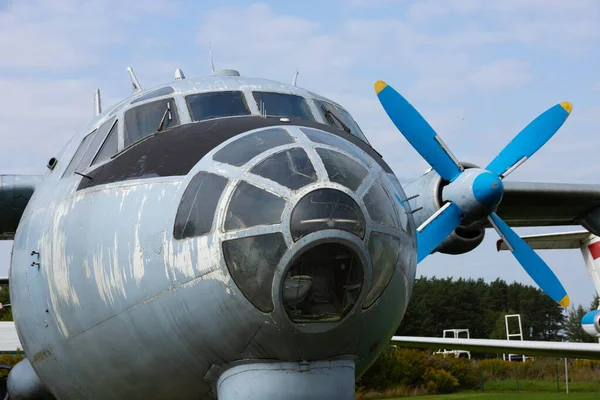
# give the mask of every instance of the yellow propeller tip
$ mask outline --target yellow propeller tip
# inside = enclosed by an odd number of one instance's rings
[[[564,109],[565,109],[569,115],[572,110],[572,105],[570,102],[566,101],[565,101],[560,103],[561,107]]]
[[[381,92],[384,88],[388,86],[384,81],[380,80],[379,79],[376,83],[375,81],[374,87],[377,94]]]
[[[570,299],[568,295],[566,295],[560,300],[559,304],[564,307],[566,308],[567,307],[570,305]]]

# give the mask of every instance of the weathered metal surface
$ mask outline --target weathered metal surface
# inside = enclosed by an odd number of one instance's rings
[[[256,89],[298,94],[308,99],[317,122],[311,124],[267,118],[268,124],[250,125],[225,138],[217,139],[180,174],[157,174],[139,179],[108,179],[94,183],[94,172],[147,145],[143,141],[108,162],[81,171],[85,176],[63,173],[84,135],[116,114],[119,119],[131,100],[154,89],[143,90],[94,118],[59,154],[57,166],[38,184],[24,212],[15,236],[10,278],[13,311],[19,337],[33,369],[56,398],[109,399],[149,399],[212,398],[217,392],[216,381],[209,371],[222,371],[238,360],[316,361],[342,357],[355,359],[352,378],[343,378],[353,387],[354,374],[361,375],[374,360],[400,322],[410,297],[416,269],[414,224],[408,204],[398,205],[393,196],[406,197],[389,168],[369,146],[345,132],[337,132],[325,125],[310,99],[315,96],[299,88],[268,81],[228,75],[172,81],[183,130],[190,120],[181,96],[186,93],[237,88],[246,92]],[[287,269],[308,249],[322,243],[342,243],[358,255],[362,265],[363,285],[354,305],[341,321],[293,324],[284,309],[282,290]],[[231,276],[221,248],[224,241],[281,231],[287,248],[276,266],[271,289],[273,312],[263,313],[249,302]],[[335,189],[351,197],[366,218],[364,239],[344,230],[321,228],[295,241],[290,232],[290,216],[297,202],[307,194],[322,188]],[[172,237],[179,202],[193,177],[202,170],[221,175],[229,180],[218,202],[211,231],[206,235],[177,240]],[[222,227],[230,216],[229,205],[241,180],[285,200],[279,223],[227,230]],[[316,181],[295,190],[249,171],[272,154],[301,147],[315,169]],[[364,311],[361,306],[373,279],[373,261],[368,249],[370,233],[377,231],[400,238],[399,256],[375,303]],[[273,147],[259,153],[239,167],[213,160],[214,154],[236,140],[278,126],[293,136],[293,143]],[[316,148],[333,150],[361,165],[368,172],[355,192],[344,185],[345,171],[333,181]],[[372,222],[364,198],[372,184],[381,184],[389,196],[382,209],[398,212],[399,227]],[[302,132],[307,125],[331,139],[326,143],[313,142]],[[177,167],[177,154],[160,161]],[[259,113],[256,104],[249,104],[253,114]],[[122,126],[118,143],[123,147]],[[188,146],[196,145],[191,135]],[[320,382],[318,373],[313,382]],[[370,205],[372,211],[380,205]]]
[[[308,398],[317,400],[334,399],[354,399],[355,390],[354,383],[355,370],[353,360],[338,360],[334,361],[309,362],[301,363],[246,363],[234,366],[224,372],[218,380],[218,394],[220,400],[230,400],[289,399],[299,399]]]

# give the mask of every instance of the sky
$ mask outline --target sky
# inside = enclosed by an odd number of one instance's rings
[[[429,167],[390,122],[374,94],[373,83],[381,78],[398,90],[420,111],[459,159],[484,166],[528,123],[551,106],[568,99],[573,105],[573,112],[556,136],[506,180],[597,184],[600,114],[600,3],[596,0],[417,0],[346,0],[286,2],[151,0],[141,2],[130,0],[0,0],[0,174],[43,174],[47,163],[93,114],[93,98],[96,87],[101,90],[104,108],[131,94],[131,85],[125,68],[133,67],[143,87],[173,80],[175,68],[182,68],[187,77],[210,74],[209,43],[211,43],[216,68],[235,68],[243,75],[290,82],[299,70],[298,85],[337,101],[350,111],[372,143],[404,183],[416,179]],[[482,244],[470,253],[457,256],[434,254],[419,264],[419,275],[500,279],[534,284],[510,253],[495,251],[496,233],[489,229]],[[589,305],[595,291],[578,250],[553,250],[539,253],[562,281],[573,302]],[[0,275],[8,274],[12,241],[0,242]],[[521,235],[580,229],[573,227],[516,229]]]

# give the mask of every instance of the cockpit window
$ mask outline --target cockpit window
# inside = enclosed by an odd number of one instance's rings
[[[360,129],[356,122],[355,122],[347,111],[332,104],[324,101],[315,99],[315,102],[322,116],[327,123],[332,126],[345,131],[359,138],[367,143],[369,143],[365,136]]]
[[[108,159],[114,155],[118,152],[118,130],[119,124],[117,120],[112,127],[109,133],[100,150],[90,165],[94,165],[102,162]]]
[[[63,177],[68,175],[72,173],[79,164],[84,153],[89,146],[91,140],[96,132],[96,130],[94,130],[83,139],[66,169],[64,173],[63,172]]]
[[[173,98],[169,98],[145,104],[139,106],[131,109],[125,113],[124,146],[126,147],[152,134],[180,124],[180,122],[176,106]]]
[[[270,116],[274,116],[294,118],[313,121],[314,119],[307,102],[303,97],[296,95],[273,92],[266,92],[254,91],[253,95],[260,112],[265,115]]]
[[[186,97],[187,104],[191,117],[193,121],[199,121],[216,118],[245,115],[251,115],[250,111],[242,91],[221,91],[219,92],[212,92],[195,94]]]
[[[83,172],[89,166],[92,159],[96,154],[100,146],[101,146],[115,122],[115,117],[113,117],[102,124],[98,129],[94,137],[90,143],[86,151],[74,171]]]

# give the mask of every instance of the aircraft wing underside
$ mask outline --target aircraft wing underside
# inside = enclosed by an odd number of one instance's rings
[[[589,359],[600,359],[600,344],[596,343],[575,343],[539,341],[504,340],[482,339],[461,339],[447,338],[427,337],[393,336],[391,340],[392,343],[402,347],[442,349],[463,350],[475,352],[492,353],[521,354],[531,356],[576,358]]]
[[[580,225],[587,214],[600,206],[600,185],[582,184],[547,183],[514,182],[504,181],[504,196],[498,208],[497,212],[506,223],[511,226],[543,226]],[[486,227],[492,227],[487,223]]]

